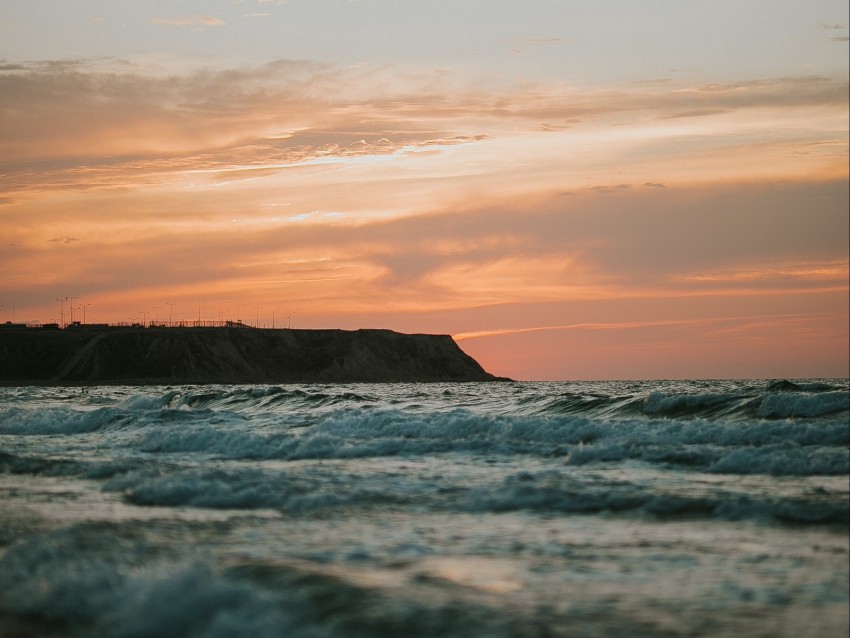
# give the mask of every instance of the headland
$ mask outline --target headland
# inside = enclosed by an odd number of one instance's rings
[[[37,328],[6,324],[0,326],[0,385],[11,386],[41,385],[72,385],[246,384],[394,382],[494,381],[500,379],[488,373],[448,335],[405,334],[379,329],[344,330],[322,329],[263,329],[244,326],[214,327],[191,327],[76,325],[61,329],[57,326]]]

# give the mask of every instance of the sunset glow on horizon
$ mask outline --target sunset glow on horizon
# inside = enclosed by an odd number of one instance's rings
[[[844,1],[732,2],[566,2],[331,0],[109,3],[32,1],[0,7],[0,321],[55,322],[71,308],[88,322],[235,320],[266,327],[387,329],[454,335],[460,346],[494,374],[527,380],[849,376],[848,360],[848,6]]]

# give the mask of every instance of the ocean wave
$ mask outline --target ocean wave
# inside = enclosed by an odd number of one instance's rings
[[[346,410],[332,413],[311,426],[294,431],[287,430],[274,434],[259,434],[249,431],[219,431],[209,428],[158,429],[147,433],[140,443],[140,449],[152,453],[196,452],[216,455],[225,458],[283,459],[354,458],[374,456],[419,455],[446,452],[532,453],[547,456],[564,454],[568,446],[595,439],[601,434],[602,424],[580,419],[567,425],[547,418],[513,417],[487,417],[463,410],[457,410],[444,414],[422,415],[393,411],[376,411],[366,412]]]
[[[0,559],[0,614],[27,622],[43,620],[52,628],[50,635],[95,635],[107,638],[194,638],[224,636],[251,638],[353,636],[372,638],[391,636],[466,638],[518,638],[528,635],[529,610],[484,604],[455,596],[417,596],[418,588],[367,586],[345,579],[338,570],[303,561],[253,561],[249,558],[222,560],[202,548],[183,547],[181,556],[141,538],[143,534],[113,526],[84,524],[37,536],[15,543]]]
[[[541,472],[522,472],[505,477],[500,483],[472,490],[463,501],[469,510],[501,512],[522,510],[539,512],[572,514],[633,513],[660,518],[714,518],[726,520],[755,520],[802,524],[826,524],[847,525],[850,514],[850,505],[842,498],[825,499],[820,495],[810,499],[801,498],[789,499],[733,494],[719,490],[691,495],[658,492],[658,489],[629,482],[575,475],[552,470]]]
[[[751,395],[736,393],[669,394],[657,391],[651,392],[644,402],[644,412],[648,415],[675,418],[700,417],[756,417],[764,419],[805,418],[817,417],[847,411],[850,406],[850,394],[840,391],[820,391],[816,393],[789,391],[771,392]]]
[[[15,474],[26,474],[49,477],[74,477],[87,479],[100,480],[106,479],[135,470],[145,464],[140,460],[117,460],[105,461],[83,460],[76,458],[48,457],[0,452],[0,473]]]
[[[343,507],[392,507],[413,505],[433,511],[481,511],[498,512],[522,510],[548,514],[636,513],[657,517],[702,517],[729,520],[754,520],[808,524],[847,524],[850,507],[844,494],[822,490],[802,491],[793,497],[731,491],[726,487],[704,482],[699,490],[681,491],[678,483],[648,483],[619,479],[567,466],[562,469],[515,472],[495,482],[485,478],[460,484],[438,471],[426,474],[350,471],[342,467],[305,466],[290,470],[245,468],[233,469],[193,467],[159,467],[140,467],[115,473],[103,485],[103,490],[122,493],[127,502],[144,506],[186,507],[239,510],[272,509],[291,514],[313,514]],[[716,464],[729,467],[707,468],[705,472],[787,474],[794,472],[772,470],[771,463],[803,464],[810,469],[810,460],[787,455],[781,458],[755,455],[751,449],[736,458],[721,458]],[[825,467],[819,468],[819,474],[830,474],[831,464],[840,460],[820,458]]]
[[[133,416],[111,407],[82,413],[63,410],[25,411],[21,419],[7,418],[0,423],[0,432],[6,435],[75,435],[108,431],[110,444],[123,457],[136,454],[181,460],[191,457],[242,460],[346,459],[397,456],[417,457],[449,453],[480,454],[523,454],[548,458],[562,458],[569,465],[634,461],[719,473],[789,475],[832,475],[850,473],[850,430],[843,418],[728,421],[704,419],[594,419],[584,416],[489,416],[462,409],[428,414],[395,410],[338,410],[312,416],[308,422],[300,415],[267,415],[261,418],[201,408],[189,411],[168,407]],[[82,473],[84,467],[60,452],[50,451],[46,457],[34,449],[24,460],[0,459],[0,472],[23,472],[25,467],[35,474]],[[86,445],[97,446],[93,438]]]
[[[305,513],[363,501],[377,500],[367,490],[357,487],[347,489],[339,485],[340,480],[322,480],[319,476],[307,477],[256,470],[231,471],[219,469],[200,470],[196,469],[168,470],[146,468],[137,471],[116,475],[103,486],[105,491],[120,491],[129,502],[139,505],[180,506],[219,509],[261,509],[266,508],[295,513]]]
[[[560,389],[554,394],[526,384],[383,386],[191,387],[117,391],[107,406],[93,393],[84,397],[84,404],[52,405],[36,409],[15,404],[0,408],[0,436],[110,434],[105,441],[121,458],[141,453],[142,458],[259,460],[344,459],[445,454],[520,454],[563,459],[569,466],[640,461],[661,466],[730,474],[762,473],[777,476],[836,475],[850,472],[850,430],[847,426],[848,394],[837,385],[820,382],[802,383],[747,384],[731,383],[667,383],[664,391],[647,389],[647,384],[585,384],[578,392],[564,391],[568,384],[547,384],[542,389]],[[101,458],[99,469],[75,464],[58,442],[41,451],[18,452],[24,460],[0,460],[0,471],[83,475],[87,471],[106,477],[124,462]],[[87,449],[97,445],[94,437],[85,437]]]
[[[742,473],[762,472],[777,475],[839,474],[848,472],[850,433],[844,422],[837,420],[827,423],[772,421],[732,425],[702,420],[675,421],[661,420],[602,421],[578,417],[488,417],[462,410],[427,416],[394,411],[345,411],[332,413],[309,427],[266,434],[243,430],[220,431],[209,427],[160,428],[146,433],[138,446],[146,453],[196,453],[231,459],[336,459],[390,456],[418,456],[450,452],[504,454],[528,454],[546,457],[563,456],[571,465],[634,460],[702,468],[715,472]]]
[[[280,610],[279,601],[272,599],[267,591],[243,579],[230,578],[215,569],[202,556],[170,559],[159,548],[102,525],[81,525],[41,536],[13,546],[0,561],[0,607],[6,614],[39,618],[93,635],[121,638],[156,636],[167,638],[220,635],[239,636],[272,636],[281,631],[298,628]]]
[[[132,421],[134,415],[112,408],[102,408],[91,411],[85,411],[68,408],[45,408],[37,410],[13,407],[0,410],[0,435],[51,435],[64,434],[68,435],[88,433],[108,428],[120,427]]]
[[[294,386],[290,387],[272,386],[238,387],[232,388],[214,386],[207,389],[168,393],[165,403],[168,407],[176,408],[229,410],[253,412],[259,410],[280,407],[292,410],[312,410],[345,406],[362,408],[374,403],[379,403],[381,399],[366,392],[356,392],[345,386]]]
[[[850,405],[850,393],[838,391],[811,395],[807,394],[770,393],[762,398],[757,410],[758,416],[765,418],[773,418],[780,419],[796,417],[816,417],[846,411]]]
[[[784,444],[759,447],[748,446],[733,449],[706,468],[707,472],[730,474],[767,474],[775,476],[814,475],[840,475],[850,473],[850,459],[846,450],[841,448],[805,447]]]
[[[803,420],[819,421],[849,413],[850,395],[844,388],[823,382],[782,382],[759,385],[738,383],[718,384],[662,384],[662,389],[646,384],[604,384],[572,390],[570,384],[488,384],[417,386],[378,386],[368,384],[345,386],[218,386],[116,391],[111,397],[94,392],[53,398],[53,404],[33,410],[22,397],[16,396],[0,409],[0,434],[79,434],[118,428],[143,428],[150,425],[218,419],[250,419],[258,423],[310,423],[349,411],[405,414],[440,417],[461,410],[483,417],[580,417],[604,421],[701,420],[745,424],[752,421]]]
[[[51,476],[71,476],[84,473],[87,468],[87,463],[66,459],[56,459],[33,456],[24,456],[4,452],[0,452],[0,472],[12,474],[27,474]]]

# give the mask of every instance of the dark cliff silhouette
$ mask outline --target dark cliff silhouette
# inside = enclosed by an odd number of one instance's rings
[[[241,328],[91,328],[84,327],[59,330],[28,329],[0,330],[0,385],[180,384],[239,383],[388,382],[485,381],[496,380],[447,335],[403,334],[387,330],[276,330]]]

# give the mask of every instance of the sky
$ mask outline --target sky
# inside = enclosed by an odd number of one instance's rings
[[[237,320],[267,328],[375,328],[450,335],[493,374],[524,380],[846,377],[850,374],[848,292],[848,5],[843,0],[95,0],[0,0],[0,322],[140,322]]]

